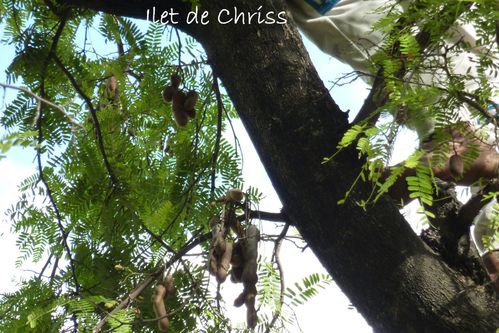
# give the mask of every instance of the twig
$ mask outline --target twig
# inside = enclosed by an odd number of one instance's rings
[[[216,170],[217,162],[220,148],[220,144],[222,133],[222,122],[223,106],[223,102],[221,96],[220,89],[218,83],[218,79],[215,75],[213,78],[213,88],[215,92],[217,103],[217,130],[216,139],[213,156],[212,157],[212,163],[211,186],[211,192],[213,196],[215,190]]]
[[[52,259],[53,255],[53,253],[51,252],[48,259],[47,260],[42,269],[38,275],[38,279],[41,279],[42,278],[44,273],[46,269],[50,263]]]
[[[60,257],[58,256],[54,257],[56,258],[54,263],[50,277],[50,283],[51,285],[55,277],[58,266],[59,261]]]
[[[0,83],[0,87],[16,90],[20,91],[32,97],[38,101],[43,103],[53,108],[58,111],[73,125],[82,129],[85,129],[82,125],[69,115],[65,111],[62,107],[38,95],[27,88],[3,83]],[[40,116],[37,112],[34,123],[35,124]]]
[[[41,158],[41,149],[37,147],[37,163],[39,171],[39,178],[42,183],[46,189],[47,196],[50,202],[55,213],[58,227],[62,236],[62,242],[65,249],[67,253],[73,277],[75,284],[75,291],[77,295],[79,292],[79,284],[76,275],[76,271],[75,267],[74,262],[71,255],[71,250],[67,241],[69,234],[65,229],[62,222],[62,217],[59,210],[54,198],[52,192],[51,188],[45,178]],[[40,145],[43,140],[43,135],[41,123],[41,116],[37,122],[38,134],[38,141]],[[41,103],[40,101],[37,108],[41,109]],[[41,110],[37,112],[41,114]]]
[[[175,30],[178,42],[178,67],[180,70],[182,62],[182,60],[181,62],[182,50],[182,41],[179,32],[180,31],[176,28],[173,29]]]
[[[253,219],[255,218],[267,221],[274,222],[283,222],[289,224],[291,223],[285,213],[274,213],[255,210],[248,209],[245,213],[238,216],[237,218],[239,221],[243,221],[247,219]]]
[[[274,326],[281,313],[284,302],[285,292],[285,283],[283,267],[280,258],[280,251],[283,239],[285,238],[290,226],[289,224],[286,224],[278,238],[276,239],[273,253],[273,257],[277,265],[280,277],[280,290],[279,307],[274,311],[273,317],[271,321],[267,327],[266,333],[269,333]]]

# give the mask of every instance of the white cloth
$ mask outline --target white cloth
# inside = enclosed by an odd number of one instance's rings
[[[494,198],[482,208],[474,220],[471,230],[471,235],[474,242],[480,255],[484,255],[490,251],[499,249],[499,238],[497,234],[499,231],[499,216],[494,206],[497,205],[497,200]],[[484,241],[486,237],[489,241]]]

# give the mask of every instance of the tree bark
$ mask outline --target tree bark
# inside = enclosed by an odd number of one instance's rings
[[[227,0],[202,0],[202,9],[211,13],[209,25],[186,25],[181,15],[178,27],[190,34],[203,45],[216,75],[221,78],[257,150],[283,205],[290,222],[297,227],[321,262],[375,331],[384,332],[494,332],[499,325],[499,303],[482,288],[465,287],[458,272],[451,269],[417,237],[389,199],[383,198],[374,206],[365,211],[355,203],[369,196],[371,189],[370,184],[358,183],[344,205],[336,205],[357,178],[362,163],[352,151],[339,154],[331,163],[321,164],[322,159],[334,153],[338,141],[348,127],[347,117],[332,100],[311,62],[294,25],[217,24],[215,15],[223,8],[234,9],[234,2]],[[157,13],[172,8],[185,14],[189,6],[179,1],[64,0],[69,4],[136,18],[145,18],[146,10],[156,6]],[[262,1],[242,0],[237,2],[238,11],[254,12],[263,4],[262,12],[283,10],[282,1]]]

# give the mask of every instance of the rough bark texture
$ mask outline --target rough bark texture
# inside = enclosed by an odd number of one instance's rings
[[[291,221],[300,231],[321,262],[346,294],[374,329],[381,332],[494,332],[499,325],[499,303],[481,288],[465,287],[460,274],[449,267],[417,237],[392,203],[384,197],[376,206],[365,211],[355,204],[357,200],[368,197],[371,187],[367,184],[358,184],[344,206],[337,205],[358,174],[360,163],[354,153],[344,153],[327,164],[321,164],[322,157],[331,155],[339,139],[348,127],[347,118],[330,97],[312,64],[293,25],[216,25],[216,17],[212,17],[210,26],[178,25],[202,43],[217,76],[221,78],[244,123]],[[65,0],[70,4],[105,11],[119,15],[144,18],[147,9],[156,6],[159,13],[172,7],[179,11],[186,10],[187,6],[179,1],[99,1]],[[239,10],[253,12],[262,4],[264,13],[270,10],[279,11],[283,9],[281,1],[260,1],[245,0],[236,2]],[[216,13],[223,8],[234,8],[234,2],[227,0],[207,0],[202,2],[203,9]]]

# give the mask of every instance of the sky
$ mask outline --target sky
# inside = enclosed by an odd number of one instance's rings
[[[2,270],[0,277],[0,293],[15,291],[17,279],[31,276],[39,267],[31,264],[16,269],[15,263],[18,252],[15,243],[15,236],[10,233],[8,217],[3,214],[10,205],[14,204],[18,195],[17,186],[22,180],[36,172],[34,161],[34,151],[15,148],[9,152],[6,159],[0,160],[0,251],[6,255],[0,256],[0,266]],[[334,283],[304,306],[297,309],[297,316],[302,332],[317,332],[368,333],[372,331],[360,314],[352,307],[348,299]],[[281,208],[281,204],[250,141],[240,121],[235,121],[234,125],[243,149],[244,159],[243,174],[248,183],[244,185],[258,187],[266,196],[260,205],[260,210],[278,212]],[[289,243],[284,243],[281,253],[287,285],[290,286],[309,274],[314,272],[327,273],[309,249],[303,252]],[[313,62],[326,87],[331,88],[335,79],[351,71],[351,69],[319,51],[311,42],[305,41]],[[354,111],[359,109],[368,93],[367,86],[360,79],[348,85],[334,87],[331,91],[332,97],[343,110],[351,110],[350,117],[355,117]],[[411,151],[408,147],[414,147],[417,141],[415,134],[408,131],[402,135],[403,141],[396,145],[393,164],[403,160]],[[13,48],[0,44],[0,82],[6,83],[5,70],[14,55]],[[405,209],[404,214],[408,216],[416,230],[421,227],[420,219],[416,211],[418,206],[412,205]],[[231,309],[228,314],[233,321],[245,321],[245,309]],[[14,95],[11,91],[0,91],[0,110],[3,111],[5,103]],[[271,223],[262,221],[261,225],[270,233],[277,233]],[[261,252],[270,253],[272,244],[260,245]],[[225,295],[233,293],[233,287],[227,285]],[[293,327],[290,332],[300,332],[299,327]],[[3,28],[0,24],[0,35],[3,34]],[[5,133],[0,128],[0,137]],[[229,302],[232,296],[228,296]]]

